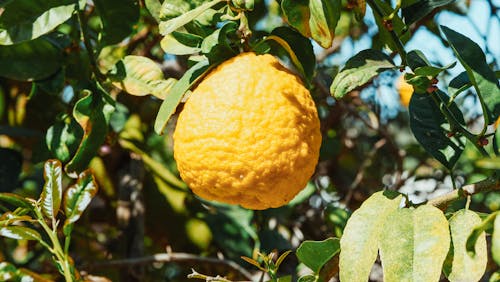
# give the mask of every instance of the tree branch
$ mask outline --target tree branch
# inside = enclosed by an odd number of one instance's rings
[[[149,256],[116,260],[104,261],[91,264],[85,267],[88,269],[93,269],[111,267],[127,267],[133,265],[149,264],[155,262],[190,262],[216,264],[223,265],[228,267],[242,275],[246,279],[250,281],[252,280],[252,274],[236,263],[232,261],[226,260],[222,260],[217,258],[203,257],[191,254],[185,253],[159,253]]]
[[[448,193],[430,200],[426,203],[444,210],[452,202],[459,199],[479,193],[484,192],[496,190],[500,191],[500,174],[497,173],[490,177],[476,183],[463,186],[462,188],[454,190]]]

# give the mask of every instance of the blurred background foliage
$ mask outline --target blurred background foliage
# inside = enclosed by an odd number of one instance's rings
[[[88,165],[94,171],[100,190],[74,231],[71,252],[77,269],[116,281],[184,281],[191,268],[203,273],[226,275],[230,279],[244,279],[240,271],[229,264],[211,262],[207,257],[216,257],[230,261],[253,273],[257,269],[239,257],[257,258],[257,253],[283,252],[296,249],[303,240],[321,240],[333,236],[340,237],[348,217],[367,197],[383,188],[407,193],[413,202],[418,203],[453,189],[453,181],[457,187],[484,178],[487,172],[474,145],[468,144],[452,175],[424,151],[410,132],[406,97],[400,97],[399,71],[387,71],[342,100],[332,99],[329,89],[332,79],[349,57],[366,48],[383,49],[380,32],[369,7],[364,18],[358,20],[351,10],[354,0],[344,0],[332,47],[325,49],[313,42],[317,65],[311,91],[318,108],[323,138],[319,165],[309,184],[293,202],[283,208],[255,211],[205,201],[194,196],[179,178],[172,152],[172,136],[176,115],[170,120],[162,137],[154,132],[153,125],[163,97],[130,95],[109,84],[110,94],[116,101],[115,112],[103,118],[110,122],[104,140],[94,141],[96,154]],[[37,198],[43,186],[43,161],[54,157],[67,164],[73,160],[83,138],[90,138],[74,117],[73,109],[83,96],[82,89],[99,90],[92,77],[93,73],[108,73],[124,55],[144,56],[157,63],[165,79],[179,79],[188,67],[187,56],[164,54],[156,20],[146,7],[158,3],[150,0],[103,1],[89,1],[79,17],[74,14],[54,31],[35,40],[50,42],[47,48],[56,48],[50,57],[45,50],[39,50],[45,56],[16,58],[14,48],[34,48],[27,42],[0,47],[0,191]],[[455,59],[436,27],[443,23],[465,34],[481,46],[492,69],[497,70],[500,57],[500,2],[493,0],[460,0],[439,8],[409,26],[411,37],[406,43],[407,50],[420,49],[427,55],[433,65],[446,66]],[[0,242],[0,260],[44,274],[46,278],[57,280],[57,273],[50,261],[50,254],[41,247],[28,241],[2,238]],[[249,25],[254,32],[271,30],[285,24],[279,1],[255,0],[254,10],[248,14]],[[479,104],[472,92],[458,98],[469,128],[480,130],[482,116]],[[474,196],[472,204],[474,210],[488,212],[500,210],[500,193],[492,192]],[[280,273],[296,276],[304,269],[291,254],[280,267]],[[457,66],[440,74],[439,83],[445,85],[463,69]],[[86,21],[89,47],[82,43],[77,22]],[[172,254],[167,261],[156,261],[150,256],[159,253]],[[31,66],[33,71],[28,77],[21,71],[23,63]],[[92,112],[88,117],[99,127],[99,118]],[[9,1],[0,1],[0,16]],[[189,1],[194,8],[203,1]]]

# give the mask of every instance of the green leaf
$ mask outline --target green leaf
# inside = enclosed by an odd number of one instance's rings
[[[311,269],[317,274],[325,264],[337,254],[340,252],[340,240],[337,238],[329,238],[322,241],[305,241],[297,248],[296,253],[298,260]]]
[[[287,22],[304,36],[309,37],[311,36],[311,32],[309,24],[310,14],[309,4],[309,0],[283,0],[281,3],[281,8]]]
[[[76,151],[83,135],[83,132],[79,124],[70,116],[66,115],[59,119],[48,129],[45,137],[45,141],[47,145],[47,147],[54,157],[64,162],[68,161],[71,157]]]
[[[46,78],[53,74],[62,66],[63,60],[62,50],[45,38],[39,38],[34,40],[20,43],[15,45],[5,46],[0,46],[0,76],[16,80],[29,81]]]
[[[203,38],[197,35],[192,34],[183,32],[174,31],[163,38],[160,43],[163,50],[167,53],[177,55],[185,55],[197,53],[201,50],[201,45]]]
[[[298,282],[314,282],[318,281],[317,279],[318,277],[314,275],[310,274],[308,275],[306,275],[299,277]]]
[[[154,127],[157,134],[161,135],[164,131],[167,123],[171,116],[175,111],[183,96],[189,89],[192,85],[198,81],[209,69],[209,65],[208,60],[204,60],[199,62],[192,67],[187,71],[185,73],[180,80],[175,83],[171,89],[168,98],[163,101],[160,108],[156,118]]]
[[[292,29],[287,27],[276,27],[265,40],[272,40],[279,44],[287,53],[296,69],[301,73],[309,85],[312,80],[316,64],[316,60],[311,42],[300,34]]]
[[[419,50],[413,50],[407,53],[407,62],[408,66],[412,69],[416,69],[420,67],[429,66],[431,66],[431,64],[423,53]]]
[[[16,208],[25,208],[31,210],[33,210],[33,204],[27,199],[18,195],[11,193],[0,193],[0,202],[4,202],[9,204]]]
[[[352,57],[347,61],[345,66],[337,75],[334,79],[330,88],[330,91],[333,96],[340,99],[357,87],[363,85],[385,70],[397,68],[390,57],[380,51],[369,49],[367,50],[363,50]]]
[[[66,217],[64,225],[65,227],[77,221],[81,216],[90,203],[92,199],[96,194],[98,190],[98,187],[95,181],[93,174],[88,170],[83,172],[79,175],[76,183],[68,188],[65,192],[64,197],[64,210]]]
[[[171,78],[165,80],[161,69],[156,62],[146,57],[141,56],[129,55],[120,60],[108,73],[109,78],[113,81],[113,85],[120,89],[121,89],[132,95],[143,96],[148,94],[152,94],[162,99],[167,95],[168,91],[173,84],[175,80]]]
[[[160,1],[158,0],[145,0],[145,4],[146,8],[153,17],[157,22],[160,22],[160,13],[162,5]],[[171,1],[164,1],[164,3],[169,2]]]
[[[103,45],[112,45],[120,42],[132,32],[139,18],[139,6],[137,0],[122,0],[118,3],[113,0],[93,0],[94,3],[100,16],[102,23],[102,41]]]
[[[277,282],[292,282],[292,276],[290,275],[286,275],[288,276],[285,276],[277,278]]]
[[[340,241],[341,252],[339,265],[340,269],[340,280],[353,282],[362,281],[367,281],[374,262],[377,257],[378,245],[387,223],[386,217],[399,208],[403,196],[398,193],[389,191],[384,191],[375,193],[362,204],[360,208],[355,211],[349,219],[345,228],[344,233]]]
[[[208,58],[210,62],[219,62],[224,61],[238,54],[230,45],[228,41],[229,38],[237,39],[238,24],[234,22],[228,22],[208,36],[204,38],[201,47],[201,52]]]
[[[42,211],[45,216],[50,219],[56,218],[60,207],[62,196],[62,165],[60,161],[52,159],[46,161],[44,165],[44,179],[45,183],[41,194],[40,199]]]
[[[500,156],[496,156],[494,157],[484,158],[476,161],[476,165],[479,167],[483,168],[496,170],[500,170]]]
[[[23,156],[22,156],[20,151],[12,149],[6,148],[0,148],[0,192],[10,192],[14,190],[20,186],[19,177],[22,171]]]
[[[159,15],[160,20],[169,20],[179,16],[189,11],[191,7],[190,2],[189,2],[185,0],[171,0],[169,1],[163,1],[160,11],[158,17]]]
[[[425,150],[450,170],[454,166],[464,149],[466,140],[464,136],[456,136],[448,137],[447,134],[451,129],[445,117],[434,99],[438,100],[439,95],[441,101],[448,101],[449,99],[443,92],[438,91],[436,95],[425,93],[423,94],[416,92],[412,95],[409,106],[410,118],[410,127],[418,142],[423,146]],[[464,124],[463,116],[454,102],[448,107],[461,124]]]
[[[19,226],[6,226],[0,228],[0,236],[18,240],[33,240],[40,241],[42,240],[40,235],[37,231],[27,227]]]
[[[399,209],[387,216],[380,239],[380,256],[383,268],[384,275],[384,281],[439,281],[442,266],[448,252],[450,243],[450,238],[447,220],[443,213],[437,208],[429,205],[423,205],[415,209]]]
[[[451,80],[448,86],[448,94],[452,97],[456,97],[456,96],[472,86],[472,85],[469,79],[466,71],[462,72]]]
[[[402,12],[403,17],[405,21],[406,25],[410,25],[423,18],[430,13],[435,9],[442,6],[447,5],[455,1],[456,0],[420,0],[418,1],[409,1],[410,3],[409,5],[405,5],[405,1],[403,1]]]
[[[340,18],[341,2],[337,1],[313,0],[303,0],[299,1],[285,0],[280,4],[288,23],[306,37],[310,37],[320,44],[324,48],[329,48],[333,41],[335,28]]]
[[[159,26],[159,30],[162,35],[167,35],[195,19],[202,14],[207,10],[219,3],[223,2],[225,0],[212,0],[201,5],[196,8],[184,13],[183,14],[169,20],[160,22]],[[162,8],[162,13],[165,14],[163,7]],[[162,14],[159,15],[162,17]],[[169,1],[164,1],[167,2]]]
[[[10,263],[3,261],[1,262],[0,263],[0,281],[10,281],[16,277],[17,268],[13,265]]]
[[[341,1],[319,0],[309,0],[309,7],[311,16],[309,20],[309,24],[311,32],[311,37],[317,42],[324,48],[328,48],[331,47],[334,38],[335,28],[340,18],[341,5]]]
[[[452,30],[445,26],[440,26],[454,52],[457,57],[466,70],[468,76],[481,100],[487,123],[488,124],[494,123],[500,114],[500,89],[498,80],[496,77],[494,72],[487,63],[486,58],[481,48],[474,42],[467,37],[457,32]]]
[[[35,39],[51,31],[59,25],[63,23],[70,18],[77,7],[74,0],[55,0],[51,1],[41,0],[17,0],[11,2],[5,6],[0,18],[0,45],[7,45],[16,44],[21,42]]]
[[[111,99],[107,94],[101,91],[92,92],[88,90],[84,90],[83,92],[85,96],[79,100],[78,100],[73,109],[73,116],[80,125],[84,131],[84,135],[76,153],[70,161],[65,167],[65,170],[67,174],[74,177],[85,170],[93,157],[94,157],[100,147],[104,142],[107,134],[110,117],[114,110]]]
[[[380,17],[378,13],[374,13],[375,20],[377,24],[379,31],[379,41],[386,44],[390,49],[394,51],[398,51],[396,40],[400,40],[403,45],[410,39],[410,32],[407,32],[407,27],[401,18],[396,13],[392,19],[391,23],[393,34],[387,29],[384,18]],[[391,6],[389,2],[382,0],[376,0],[368,2],[371,6],[378,6],[378,9],[381,10],[384,16],[387,16],[394,12],[394,10]],[[394,33],[397,38],[392,37]]]
[[[456,62],[455,62],[443,67],[438,67],[427,65],[429,66],[424,66],[414,69],[414,73],[417,75],[426,76],[435,77],[440,73],[448,69],[453,68],[456,64]]]
[[[487,216],[481,223],[476,225],[468,237],[466,243],[466,249],[468,253],[470,256],[474,256],[476,251],[476,243],[477,241],[482,235],[485,231],[490,229],[493,228],[494,224],[495,221],[499,212],[495,212]]]
[[[500,267],[500,217],[496,217],[494,223],[494,229],[491,240],[492,241],[492,245],[491,250],[493,259]]]
[[[443,271],[450,281],[479,281],[483,275],[486,269],[487,259],[487,253],[486,238],[483,232],[475,243],[475,256],[471,257],[466,250],[466,241],[475,226],[476,225],[481,223],[481,218],[473,211],[463,209],[463,210],[458,211],[450,218],[449,222],[451,233],[452,247],[444,264]]]

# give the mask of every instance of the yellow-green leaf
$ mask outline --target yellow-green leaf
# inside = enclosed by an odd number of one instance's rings
[[[492,252],[492,256],[495,262],[499,265],[500,265],[500,216],[495,217],[494,226],[494,230],[492,236],[492,246],[491,250]]]
[[[40,198],[42,211],[45,216],[49,218],[54,218],[56,217],[60,207],[62,196],[62,165],[60,161],[52,159],[45,162],[44,169],[44,178],[45,182]]]
[[[382,262],[384,277],[384,281],[388,282],[411,281],[419,281],[426,282],[439,281],[440,276],[443,263],[449,250],[450,238],[447,220],[442,212],[438,209],[429,205],[424,205],[414,209],[399,209],[390,214],[386,219],[381,236],[380,245],[380,257]]]
[[[485,233],[483,232],[476,241],[475,246],[475,255],[468,254],[466,248],[466,242],[474,227],[482,222],[480,217],[473,211],[462,209],[464,210],[457,211],[449,220],[451,235],[453,249],[450,249],[443,271],[447,277],[451,282],[456,281],[479,281],[483,275],[486,269],[487,259],[487,250]]]
[[[400,204],[402,196],[398,193],[387,191],[382,192],[378,192],[374,194],[364,202],[360,208],[354,212],[348,221],[340,242],[341,249],[339,267],[340,265],[340,280],[351,282],[362,281],[367,282],[372,266],[375,261],[377,256],[378,244],[381,235],[386,226],[386,216],[397,210]]]

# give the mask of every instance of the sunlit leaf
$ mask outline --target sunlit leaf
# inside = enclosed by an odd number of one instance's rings
[[[387,216],[380,239],[380,257],[383,269],[385,281],[438,281],[441,274],[441,268],[449,249],[450,241],[449,228],[447,220],[442,211],[435,207],[428,205],[423,205],[415,209],[400,209],[393,212]]]
[[[7,45],[16,44],[25,41],[35,39],[51,31],[59,25],[63,23],[70,18],[77,7],[74,0],[55,0],[51,1],[39,0],[17,0],[11,2],[5,6],[0,18],[0,45]]]
[[[35,230],[27,227],[21,226],[6,226],[4,227],[0,227],[0,236],[18,240],[33,240],[40,241],[42,240],[40,234]]]
[[[57,71],[62,66],[63,60],[62,50],[44,37],[29,41],[24,42],[14,45],[4,46],[0,46],[0,76],[16,80],[27,81],[42,79],[48,77]]]
[[[113,82],[113,85],[133,95],[141,96],[149,94],[152,94],[162,99],[164,98],[175,81],[174,79],[170,78],[165,80],[161,69],[157,63],[150,59],[142,56],[129,55],[125,57],[114,66],[112,70],[109,71],[108,75]]]
[[[60,207],[62,196],[62,165],[60,161],[52,159],[45,162],[44,167],[44,179],[45,183],[40,197],[42,211],[45,216],[50,219],[56,218]]]
[[[296,254],[299,260],[308,267],[315,273],[319,273],[319,272],[324,265],[337,254],[340,252],[340,240],[337,238],[330,238],[323,241],[304,241],[297,249]]]
[[[132,31],[139,18],[139,6],[137,0],[120,0],[119,4],[113,0],[94,0],[93,2],[95,5],[102,21],[102,39],[103,45],[109,45],[118,43],[128,36]]]
[[[64,225],[67,226],[75,222],[80,218],[82,214],[98,191],[98,187],[95,181],[93,174],[89,171],[85,171],[80,174],[76,183],[68,188],[65,192],[64,197],[64,210],[66,217]]]
[[[84,94],[85,96],[78,101],[73,109],[73,116],[80,125],[84,131],[84,135],[76,153],[70,161],[65,167],[65,170],[70,176],[75,177],[86,169],[91,160],[97,152],[99,148],[104,142],[107,134],[110,117],[114,110],[114,106],[110,100],[106,93],[99,91],[91,92],[85,89]]]
[[[209,64],[207,60],[204,60],[199,62],[192,67],[187,71],[185,73],[180,80],[176,82],[170,90],[168,99],[164,100],[157,115],[154,127],[156,133],[161,135],[164,132],[167,122],[175,111],[182,98],[185,93],[195,82],[199,80],[204,73],[209,69]]]
[[[468,253],[470,256],[474,256],[476,251],[476,243],[479,238],[484,235],[485,230],[488,230],[494,227],[494,223],[496,219],[499,212],[494,212],[489,215],[479,224],[475,225],[475,226],[470,234],[467,239],[466,244],[466,249]]]
[[[311,37],[311,32],[309,24],[310,14],[309,4],[309,0],[283,0],[281,3],[281,7],[286,20],[290,25],[296,29],[303,35],[306,37]]]
[[[495,262],[500,266],[500,217],[496,216],[494,223],[494,230],[493,232],[491,242],[492,240],[492,246],[491,248],[492,256]]]
[[[340,99],[341,98],[354,89],[368,82],[383,71],[396,68],[390,57],[380,51],[371,49],[367,50],[364,50],[355,55],[348,60],[345,66],[337,75],[334,79],[330,88],[330,91],[333,96]]]
[[[340,18],[341,1],[320,0],[309,0],[309,4],[310,14],[309,24],[311,32],[311,37],[317,42],[324,48],[329,48],[332,44],[337,23]]]
[[[470,256],[466,250],[466,241],[475,226],[481,223],[481,218],[473,211],[463,209],[463,210],[458,211],[451,217],[449,221],[451,233],[452,245],[443,269],[443,271],[450,281],[479,281],[485,272],[488,258],[486,240],[485,234],[483,232],[476,241],[475,248],[475,256]]]
[[[448,101],[449,99],[443,92],[439,91],[435,95],[427,93],[414,93],[411,98],[409,107],[410,117],[410,126],[412,131],[419,143],[423,146],[425,150],[450,170],[454,166],[464,149],[466,140],[464,136],[449,136],[448,133],[452,130],[436,102],[443,101]],[[461,112],[454,102],[448,107],[459,123],[464,124],[464,119]]]
[[[160,43],[163,50],[167,53],[177,55],[184,55],[198,53],[201,49],[201,45],[203,38],[197,35],[181,32],[174,31],[163,38]]]
[[[399,193],[386,191],[375,193],[362,204],[352,215],[348,221],[341,239],[340,244],[341,251],[340,256],[340,280],[354,282],[361,281],[366,282],[373,265],[377,257],[379,242],[387,223],[387,216],[399,208],[402,197]]]
[[[167,35],[195,19],[202,14],[207,10],[219,3],[225,0],[212,0],[201,5],[196,8],[184,13],[183,14],[169,20],[160,22],[159,26],[159,30],[162,35]],[[163,7],[162,12],[164,13]],[[159,15],[162,17],[162,14]]]
[[[500,114],[500,88],[498,80],[495,75],[494,71],[489,67],[484,53],[478,45],[467,37],[445,26],[440,26],[454,52],[460,62],[464,67],[468,75],[469,79],[474,87],[478,95],[482,97],[484,109],[488,113],[486,114],[488,124],[494,123]]]

